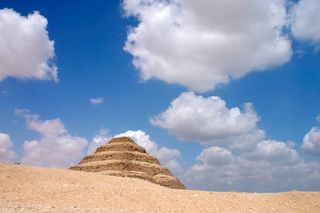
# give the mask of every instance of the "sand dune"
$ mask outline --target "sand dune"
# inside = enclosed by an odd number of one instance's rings
[[[118,177],[78,171],[29,167],[21,165],[4,164],[0,164],[0,212],[194,212],[309,212],[320,212],[320,192],[291,192],[267,194],[225,192],[210,192],[172,189],[154,184],[148,181],[134,178],[124,177]]]

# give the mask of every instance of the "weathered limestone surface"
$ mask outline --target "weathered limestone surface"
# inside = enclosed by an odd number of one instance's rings
[[[166,187],[178,189],[185,189],[185,186],[176,178],[172,174],[169,170],[161,165],[157,158],[149,155],[144,148],[138,145],[129,137],[120,137],[112,139],[106,144],[97,148],[94,153],[83,158],[78,165],[73,166],[69,169],[90,172],[96,172],[102,174],[124,177],[130,177],[143,179]]]

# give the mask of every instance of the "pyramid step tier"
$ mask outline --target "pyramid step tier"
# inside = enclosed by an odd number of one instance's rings
[[[110,171],[106,171],[96,172],[99,174],[115,176],[122,177],[126,177],[137,178],[149,181],[155,183],[157,182],[151,177],[144,172],[132,171],[125,171],[109,170]]]
[[[115,137],[117,138],[113,138],[107,143],[109,144],[122,143],[126,142],[128,143],[135,144],[134,140],[130,139],[132,138],[126,137]]]
[[[101,146],[96,149],[95,153],[111,151],[130,151],[135,152],[146,153],[146,150],[143,148],[134,143],[130,142],[123,142],[119,143],[115,142],[113,143],[109,143],[105,145]]]
[[[155,175],[153,178],[157,184],[167,187],[177,189],[185,189],[185,187],[178,179],[173,176],[171,176],[163,174],[157,174],[159,175]]]
[[[179,180],[172,176],[161,174],[155,175],[152,179],[150,176],[143,172],[131,171],[126,171],[108,170],[110,171],[105,171],[97,172],[97,173],[105,175],[108,175],[122,177],[126,177],[137,178],[149,181],[163,186],[172,188],[177,189],[185,189],[185,186],[179,182]]]
[[[91,172],[97,172],[113,170],[118,171],[132,171],[143,172],[147,174],[152,177],[158,174],[162,174],[172,176],[171,172],[166,168],[160,165],[147,163],[145,162],[132,161],[120,160],[105,160],[101,161],[97,161],[89,162],[73,166],[69,169],[75,170]]]
[[[106,151],[102,152],[98,152],[88,156],[84,157],[80,162],[80,164],[96,161],[113,160],[122,160],[137,161],[160,165],[160,162],[154,157],[146,154],[146,153],[127,151]]]

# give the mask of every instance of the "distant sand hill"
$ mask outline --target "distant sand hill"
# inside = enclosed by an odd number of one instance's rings
[[[70,169],[74,170],[90,172],[94,172],[102,174],[126,177],[131,177],[143,179],[167,187],[177,189],[185,189],[185,186],[175,177],[172,174],[167,168],[163,167],[155,157],[149,155],[144,148],[138,145],[129,137],[118,137],[110,140],[108,143],[97,148],[94,154],[84,157],[79,164],[70,168]]]
[[[103,212],[120,213],[127,212],[190,212],[194,213],[199,212],[283,212],[293,212],[320,213],[320,192],[292,192],[268,194],[225,192],[210,192],[172,189],[155,184],[145,180],[127,177],[118,177],[93,173],[59,169],[53,169],[30,167],[21,165],[5,164],[0,164],[0,212]]]

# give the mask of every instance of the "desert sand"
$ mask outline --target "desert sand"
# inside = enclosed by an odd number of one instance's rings
[[[124,177],[118,177],[86,172],[57,169],[30,167],[22,165],[6,164],[0,164],[0,212],[117,212],[309,212],[320,212],[320,192],[297,192],[271,193],[250,193],[228,192],[211,192],[187,190],[172,189],[155,184],[148,181],[134,178]]]

